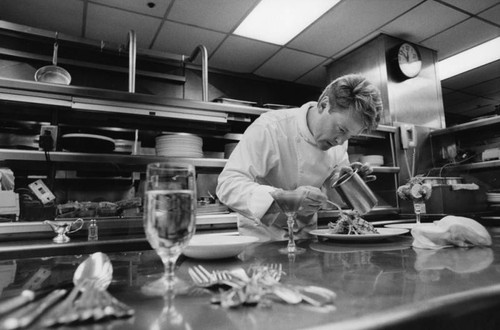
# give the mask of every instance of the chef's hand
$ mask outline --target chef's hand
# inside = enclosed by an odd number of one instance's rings
[[[327,197],[319,188],[311,186],[301,186],[296,189],[296,191],[305,191],[306,195],[302,201],[301,205],[297,213],[301,215],[308,216],[312,215],[317,212],[326,201]]]
[[[372,175],[373,169],[370,165],[369,163],[352,162],[349,166],[345,166],[341,167],[339,174],[339,176],[341,176],[346,173],[351,173],[355,170],[357,170],[358,175],[366,182],[368,182],[376,180],[376,176]]]

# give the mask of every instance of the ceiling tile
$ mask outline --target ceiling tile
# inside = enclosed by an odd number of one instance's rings
[[[349,1],[342,1],[316,22],[299,35],[288,44],[289,47],[313,53],[324,56],[331,56],[336,54],[357,41],[376,30],[386,23],[415,5],[422,0],[409,0],[405,1],[393,0],[372,0],[368,1],[360,0],[351,0]]]
[[[255,71],[255,74],[266,77],[289,81],[293,81],[326,60],[326,58],[314,55],[285,48],[281,50],[268,61]]]
[[[321,64],[303,76],[296,80],[296,82],[302,84],[315,86],[323,88],[326,87],[327,83],[327,70],[324,64]]]
[[[474,98],[472,100],[460,103],[453,106],[453,112],[468,116],[473,117],[489,112],[488,108],[491,109],[495,106],[495,102],[489,99],[481,98]]]
[[[251,73],[266,60],[279,50],[280,47],[266,43],[240,37],[236,36],[229,36],[222,44],[210,57],[209,66],[230,71],[246,73]]]
[[[496,104],[500,106],[500,91],[497,91],[492,93],[486,94],[485,93],[485,97],[491,99],[495,101]]]
[[[94,2],[105,5],[121,9],[123,9],[147,15],[163,18],[165,14],[168,7],[172,0],[91,0]],[[155,4],[152,8],[150,4]]]
[[[485,9],[498,3],[498,0],[445,0],[441,0],[444,2],[473,14],[476,14]]]
[[[24,0],[0,0],[0,19],[6,20],[17,24],[21,24],[51,31],[63,33],[73,36],[81,36],[82,31],[83,9],[83,2],[78,0],[46,0],[42,1]]]
[[[436,2],[427,1],[383,27],[382,30],[389,35],[413,42],[419,42],[436,34],[470,17],[463,13]]]
[[[254,7],[258,0],[212,0],[208,1],[204,0],[184,0],[182,1],[175,1],[168,15],[167,19],[175,21],[215,30],[222,32],[232,32],[250,9]]]
[[[224,38],[224,34],[187,25],[166,21],[159,33],[152,48],[159,51],[164,51],[176,54],[190,55],[197,46],[201,44],[207,48],[209,55],[214,51]]]
[[[89,3],[88,8],[86,30],[86,37],[90,39],[109,41],[121,44],[127,44],[127,38],[129,30],[133,30],[136,32],[138,48],[148,48],[151,43],[152,39],[160,25],[161,21],[159,19],[143,15],[93,4]]]
[[[455,92],[444,95],[443,96],[443,102],[446,108],[467,102],[469,102],[477,98],[475,95],[471,95],[471,94],[458,91],[455,91]]]
[[[473,86],[467,87],[467,92],[474,94],[479,96],[488,97],[500,92],[500,77],[494,79],[492,79]]]
[[[432,49],[438,49],[438,59],[441,60],[478,45],[484,42],[492,39],[500,35],[500,28],[475,18],[471,18],[422,42],[421,44]]]
[[[455,90],[465,89],[471,86],[473,86],[485,81],[492,80],[499,77],[500,69],[500,59],[498,61],[488,64],[453,77],[447,79],[441,82],[441,86]]]
[[[496,24],[500,25],[500,4],[496,6],[488,10],[487,10],[480,14],[478,16]]]

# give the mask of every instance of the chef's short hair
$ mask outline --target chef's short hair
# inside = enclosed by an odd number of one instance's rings
[[[319,103],[327,95],[331,106],[329,111],[334,111],[338,109],[354,110],[355,114],[359,115],[362,119],[364,123],[365,131],[370,131],[376,128],[382,115],[383,107],[380,90],[362,75],[358,74],[347,74],[336,79],[329,84],[324,90],[319,99]]]

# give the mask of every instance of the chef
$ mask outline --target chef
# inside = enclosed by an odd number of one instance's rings
[[[257,236],[262,240],[284,240],[288,236],[286,218],[269,193],[277,189],[306,191],[306,195],[298,211],[294,233],[297,238],[307,238],[309,231],[317,228],[317,212],[327,199],[327,194],[333,180],[339,175],[357,168],[359,173],[366,181],[373,180],[372,170],[369,164],[349,164],[347,151],[349,138],[376,129],[383,110],[380,91],[360,74],[349,74],[336,79],[325,88],[317,102],[309,102],[298,108],[269,111],[263,114],[249,126],[229,158],[226,165],[218,178],[217,195],[221,202],[238,213],[238,227],[240,234]]]

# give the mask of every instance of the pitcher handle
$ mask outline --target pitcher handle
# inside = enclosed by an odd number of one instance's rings
[[[67,233],[67,234],[76,232],[76,231],[80,230],[83,226],[84,224],[84,220],[81,218],[76,219],[72,224],[71,223],[70,229],[76,224],[79,223],[79,224],[78,228],[74,229],[75,230],[69,230]]]

